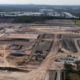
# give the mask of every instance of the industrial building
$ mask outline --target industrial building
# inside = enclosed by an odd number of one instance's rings
[[[43,13],[37,12],[0,12],[0,16],[12,16],[14,17],[19,16],[38,16],[43,15]]]
[[[39,12],[41,13],[52,12],[54,11],[51,9],[40,9]]]
[[[66,17],[67,18],[80,18],[73,15],[70,13],[66,12],[62,12],[62,15]]]

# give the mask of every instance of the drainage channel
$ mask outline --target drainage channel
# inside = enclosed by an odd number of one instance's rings
[[[23,72],[27,73],[31,71],[27,70],[25,70],[16,68],[8,67],[0,67],[0,70],[5,70],[15,72]]]

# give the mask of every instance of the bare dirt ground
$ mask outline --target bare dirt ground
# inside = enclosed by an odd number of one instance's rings
[[[38,34],[39,35],[41,35],[45,33],[46,34],[54,34],[54,37],[51,39],[38,39],[38,40],[49,41],[53,41],[53,43],[49,52],[48,51],[48,55],[45,57],[46,58],[42,60],[41,64],[38,63],[38,61],[31,61],[28,62],[27,59],[30,54],[31,54],[31,50],[32,50],[34,49],[28,50],[25,51],[25,54],[29,55],[28,56],[24,57],[11,57],[9,52],[11,50],[6,50],[6,46],[7,48],[10,44],[11,45],[9,41],[9,43],[5,42],[4,44],[4,42],[0,42],[0,67],[3,67],[3,70],[0,69],[0,80],[49,80],[49,77],[48,70],[56,70],[61,71],[59,70],[63,69],[63,64],[65,63],[59,62],[55,62],[55,59],[59,56],[65,56],[69,55],[76,56],[76,57],[80,56],[80,52],[79,47],[77,44],[77,40],[79,40],[78,38],[76,39],[73,38],[73,39],[78,50],[78,53],[73,53],[69,52],[69,53],[65,51],[63,53],[59,52],[59,49],[62,49],[61,43],[61,39],[57,37],[58,35],[63,34],[79,34],[80,36],[80,33],[76,33],[71,31],[73,29],[80,29],[79,27],[70,27],[65,24],[72,25],[74,24],[70,21],[64,20],[64,23],[67,27],[63,26],[65,27],[57,26],[42,26],[38,25],[34,26],[29,26],[29,24],[13,24],[9,23],[11,24],[5,23],[6,24],[1,23],[0,26],[1,28],[4,27],[3,31],[0,31],[1,35],[0,33],[0,39],[11,38],[25,38],[31,40],[33,39],[33,41],[29,43],[32,43],[30,44],[35,43],[36,45],[37,41]],[[29,70],[29,72],[22,72],[14,71],[4,70],[5,67],[11,67],[25,70]],[[53,22],[57,24],[61,24],[62,26],[63,22],[63,21],[56,20],[56,21],[49,22],[49,23],[53,24]],[[17,67],[17,61],[22,62],[26,62],[24,66],[24,64],[22,65],[18,65]],[[27,46],[31,45],[27,42],[23,42],[22,41],[21,46],[22,44]],[[14,30],[14,34],[10,33],[12,32],[7,30],[11,29],[10,28]],[[10,42],[13,44],[18,44],[19,46],[20,42]],[[7,57],[8,57],[10,58],[9,62]],[[58,74],[58,78],[60,77],[59,75],[61,74]],[[36,65],[31,65],[33,63]],[[21,51],[19,50],[14,50],[17,51]],[[29,64],[28,64],[29,62],[31,63]],[[70,30],[69,32],[67,31]],[[45,21],[47,22],[49,21]],[[13,49],[12,51],[14,51]]]
[[[36,34],[8,34],[10,35],[6,35],[2,38],[18,38],[31,39],[37,39],[38,35]]]
[[[46,59],[42,62],[41,66],[37,69],[36,70],[33,70],[26,74],[26,77],[23,77],[23,80],[26,80],[27,79],[27,80],[44,80],[46,75],[46,72],[48,70],[49,67],[55,59],[55,56],[58,53],[58,49],[59,49],[59,44],[57,43],[58,40],[56,39],[54,40],[53,47],[50,52],[49,55],[46,57]],[[15,76],[10,74],[10,75],[6,75],[7,76],[1,77],[1,79],[5,79],[5,78],[8,78],[6,80],[8,79],[9,80],[9,79],[12,79],[12,80],[17,80],[17,78],[16,79]],[[16,75],[16,72],[15,75],[18,77],[19,80],[22,80],[20,77],[20,75]],[[0,75],[2,76],[6,74],[5,72],[3,75]],[[8,65],[8,63],[6,62],[6,65]],[[9,77],[9,76],[11,76]],[[12,74],[13,74],[13,73]],[[18,73],[19,74],[19,73]],[[18,76],[19,76],[19,77]],[[11,77],[11,78],[10,78]]]

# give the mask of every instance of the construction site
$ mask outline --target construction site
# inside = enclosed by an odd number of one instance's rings
[[[68,63],[75,64],[75,61],[79,61],[80,59],[80,31],[79,33],[80,28],[78,24],[78,26],[74,24],[71,20],[54,20],[50,21],[44,23],[46,24],[19,24],[5,23],[1,23],[0,26],[1,30],[0,31],[0,80],[64,80],[63,76],[64,76],[62,71],[64,63],[66,62]],[[66,22],[64,24],[63,26],[62,22]],[[58,25],[61,24],[60,26]]]

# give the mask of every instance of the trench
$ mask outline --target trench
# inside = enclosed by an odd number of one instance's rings
[[[0,67],[0,70],[6,70],[10,72],[23,72],[27,73],[31,71],[28,70],[25,70],[16,68],[8,67]]]
[[[57,80],[57,71],[53,70],[50,70],[49,73],[49,80]]]

